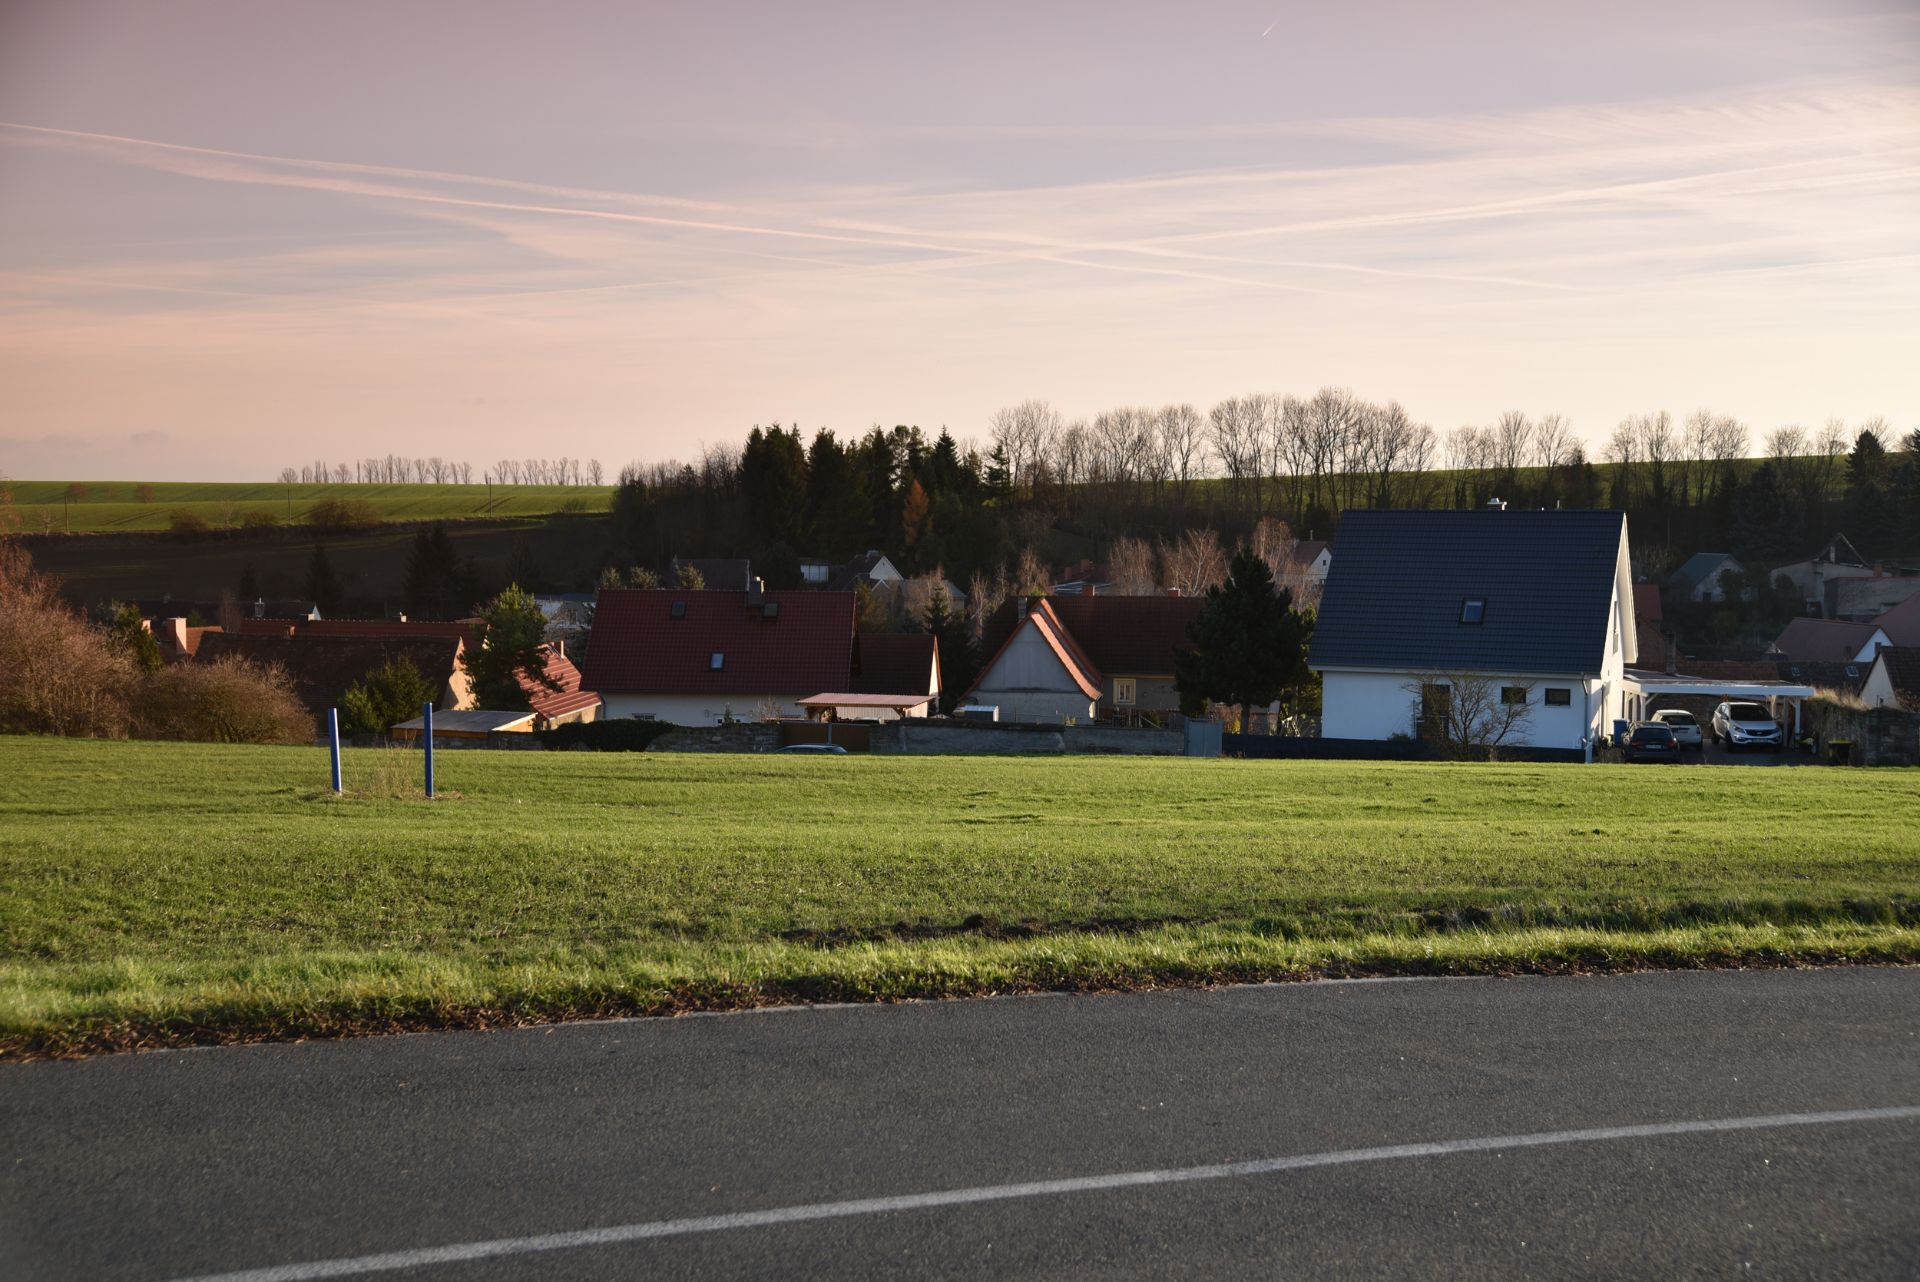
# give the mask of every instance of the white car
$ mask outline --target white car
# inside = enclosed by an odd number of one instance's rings
[[[1764,748],[1777,753],[1784,750],[1784,732],[1778,721],[1761,705],[1749,702],[1723,702],[1716,707],[1711,720],[1711,731],[1715,740],[1726,745],[1732,751],[1750,748]]]
[[[1683,748],[1701,748],[1703,735],[1700,725],[1692,713],[1678,709],[1666,709],[1656,712],[1650,720],[1654,723],[1667,726],[1673,733],[1675,741]]]

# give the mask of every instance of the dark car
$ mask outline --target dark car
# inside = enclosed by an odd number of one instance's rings
[[[1671,727],[1657,723],[1641,722],[1631,727],[1624,745],[1624,759],[1629,762],[1652,761],[1681,761],[1680,745]]]

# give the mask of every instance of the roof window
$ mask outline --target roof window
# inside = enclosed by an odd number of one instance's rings
[[[675,619],[683,619],[686,614],[686,600],[675,600],[671,603],[670,610],[670,618]]]
[[[1471,598],[1464,601],[1461,609],[1460,620],[1461,624],[1480,624],[1484,622],[1485,606],[1485,599]]]
[[[777,619],[780,614],[780,603],[776,601],[769,601],[764,603],[762,610],[763,618],[771,620]]]
[[[723,670],[725,659],[724,652],[711,652],[709,660],[709,667],[710,671],[718,671]]]

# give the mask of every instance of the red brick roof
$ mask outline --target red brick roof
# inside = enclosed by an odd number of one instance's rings
[[[526,674],[524,669],[516,672],[516,679],[528,696],[530,709],[542,718],[550,720],[597,705],[601,701],[598,693],[582,688],[582,676],[578,668],[562,653],[549,646],[545,672],[547,677],[558,683],[560,688],[556,690]]]
[[[1054,601],[1098,598],[1039,598],[1028,604],[1025,618],[1020,618],[995,648],[967,693],[971,695],[989,677],[1001,657],[1024,627],[1031,627],[1050,648],[1076,686],[1088,699],[1100,698],[1103,679],[1099,671],[1063,624],[1053,608]],[[1021,603],[1017,598],[1010,606],[1017,611]]]
[[[588,686],[603,693],[738,694],[809,693],[844,688],[851,675],[857,607],[854,593],[779,591],[765,592],[765,603],[779,607],[772,618],[761,605],[749,606],[744,592],[618,589],[600,592],[583,678]],[[672,618],[673,603],[684,602],[684,618]],[[723,654],[723,667],[712,670],[711,655]]]
[[[853,679],[848,692],[866,694],[934,694],[937,689],[937,639],[931,634],[870,634],[857,637],[858,673]]]
[[[1108,675],[1133,675],[1172,676],[1174,650],[1191,647],[1185,631],[1204,605],[1202,598],[1154,596],[1071,596],[1046,597],[1047,605],[1095,670]],[[983,650],[995,654],[1013,634],[1018,602],[1008,602],[989,621],[983,637]]]
[[[1772,644],[1769,652],[1791,660],[1847,662],[1853,660],[1875,634],[1877,624],[1800,617],[1791,620]]]
[[[1633,583],[1633,600],[1636,618],[1643,622],[1658,622],[1663,620],[1663,607],[1659,585],[1652,583]]]

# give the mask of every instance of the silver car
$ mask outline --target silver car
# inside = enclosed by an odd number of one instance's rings
[[[1784,750],[1784,733],[1778,721],[1761,705],[1749,702],[1723,702],[1716,707],[1711,720],[1711,729],[1714,739],[1734,751],[1750,748],[1763,748],[1778,753]]]
[[[1651,718],[1652,723],[1666,726],[1672,731],[1675,741],[1683,748],[1698,748],[1702,746],[1703,735],[1700,725],[1692,713],[1681,709],[1665,709],[1655,713]]]

